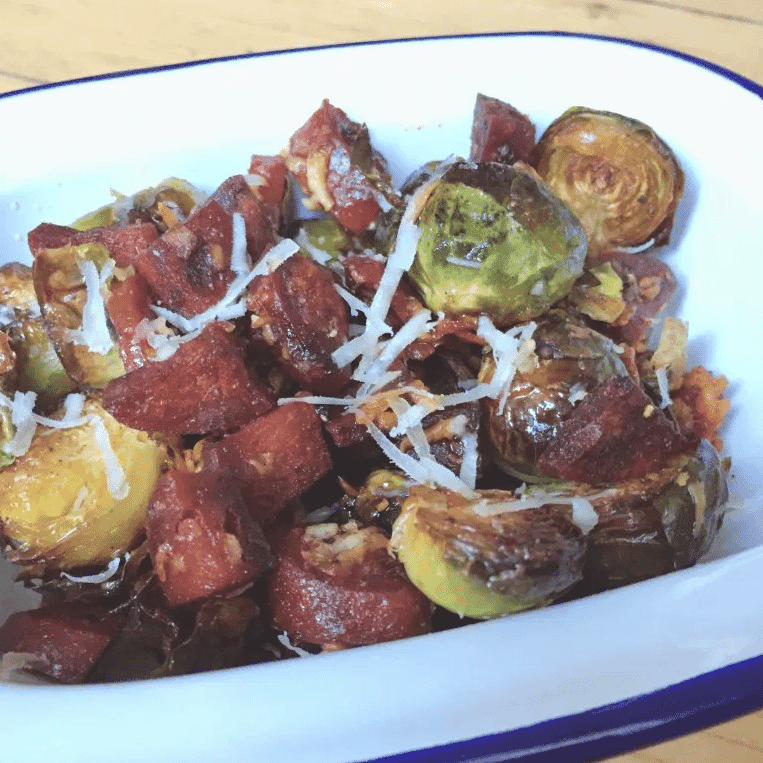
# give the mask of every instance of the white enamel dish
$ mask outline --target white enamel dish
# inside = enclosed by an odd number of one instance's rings
[[[581,105],[623,113],[649,123],[674,148],[687,173],[687,186],[672,244],[662,252],[682,285],[672,310],[689,321],[692,360],[728,377],[733,411],[724,435],[732,460],[733,507],[710,554],[694,569],[552,608],[430,636],[317,657],[152,682],[82,687],[0,685],[0,749],[4,760],[70,763],[193,763],[212,760],[276,763],[340,763],[375,760],[419,762],[533,760],[588,761],[715,723],[763,705],[763,474],[763,386],[760,382],[760,291],[763,279],[763,198],[759,191],[763,168],[763,88],[687,56],[621,41],[556,34],[516,34],[359,45],[240,58],[88,80],[0,97],[0,251],[4,260],[29,261],[25,232],[44,221],[64,224],[108,201],[110,188],[129,193],[177,175],[212,191],[227,176],[246,171],[252,153],[276,153],[325,96],[369,127],[376,147],[389,159],[398,182],[424,161],[468,152],[471,114],[477,91],[509,101],[532,117],[540,131],[567,107]],[[0,568],[0,618],[26,604],[7,566]]]

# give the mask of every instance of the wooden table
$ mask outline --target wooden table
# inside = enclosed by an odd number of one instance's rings
[[[232,54],[362,40],[495,31],[562,30],[630,38],[671,47],[714,62],[763,84],[763,0],[607,0],[603,3],[583,0],[484,0],[478,5],[460,0],[218,0],[132,0],[114,4],[113,0],[2,0],[0,7],[0,93],[88,75]],[[704,731],[613,759],[609,763],[763,763],[763,710]]]

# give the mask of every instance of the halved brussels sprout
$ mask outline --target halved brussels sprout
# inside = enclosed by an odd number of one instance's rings
[[[167,457],[167,447],[152,440],[147,434],[121,425],[93,399],[84,405],[83,414],[88,423],[69,428],[38,428],[29,450],[11,465],[0,470],[0,526],[8,544],[7,557],[12,561],[66,570],[80,567],[105,566],[111,559],[137,546],[145,527],[146,507]],[[101,421],[126,478],[127,494],[120,499],[111,494],[109,477],[114,475],[98,439],[103,436],[93,427],[92,417]]]
[[[719,454],[707,440],[701,440],[692,455],[679,457],[665,467],[642,478],[623,481],[602,490],[581,484],[565,483],[531,486],[523,495],[530,499],[551,500],[558,495],[575,496],[589,502],[600,519],[588,536],[588,549],[583,581],[579,591],[585,593],[609,589],[659,576],[674,570],[692,566],[710,547],[722,523],[728,500],[727,473]]]
[[[430,600],[455,613],[478,619],[489,619],[548,604],[561,596],[581,579],[587,538],[573,522],[570,505],[552,504],[512,512],[513,493],[503,491],[480,491],[477,499],[468,499],[450,491],[417,485],[412,487],[393,528],[391,548],[403,564],[410,579]]]
[[[505,325],[525,321],[542,314],[568,293],[582,272],[586,253],[586,238],[582,227],[566,207],[530,172],[500,163],[456,163],[449,167],[426,201],[417,222],[420,233],[416,256],[409,273],[430,310],[451,315],[486,313],[496,324]]]
[[[84,268],[90,263],[94,264],[99,274],[111,260],[109,251],[104,245],[95,242],[52,249],[44,249],[37,253],[33,267],[34,284],[46,329],[53,342],[63,366],[70,377],[83,389],[101,389],[112,379],[124,375],[125,367],[120,355],[117,343],[112,340],[110,349],[94,351],[85,342],[83,322],[89,300],[98,301],[99,295],[89,294]]]
[[[70,225],[80,231],[113,225],[126,225],[138,222],[151,222],[162,232],[183,222],[191,213],[195,207],[204,202],[206,196],[191,184],[184,180],[176,178],[170,178],[153,187],[142,190],[131,196],[119,195],[115,201],[83,216]]]
[[[45,410],[69,393],[75,390],[75,385],[62,366],[43,324],[34,287],[31,267],[17,263],[11,263],[0,268],[0,302],[8,311],[8,323],[5,329],[16,358],[15,367],[14,389],[24,392],[32,391],[36,393],[38,409]]]
[[[596,385],[613,376],[627,376],[628,372],[614,343],[594,330],[574,322],[562,312],[552,311],[539,322],[533,336],[537,361],[534,367],[518,369],[509,386],[497,399],[486,399],[484,403],[486,431],[494,452],[494,459],[503,470],[520,479],[535,482],[547,479],[536,465],[547,444],[557,435],[559,427],[578,402]],[[495,363],[491,354],[485,354],[479,378],[489,383],[495,370]]]
[[[647,248],[667,243],[673,226],[673,218],[684,189],[684,174],[672,150],[649,126],[637,120],[614,113],[578,107],[566,111],[547,128],[535,149],[534,166],[550,188],[579,218],[588,236],[589,258],[594,259],[635,248]]]
[[[721,526],[729,496],[726,470],[716,449],[706,440],[701,440],[696,452],[673,481],[655,497],[654,506],[660,513],[666,537],[674,553],[675,567],[680,568],[692,566],[709,548]]]

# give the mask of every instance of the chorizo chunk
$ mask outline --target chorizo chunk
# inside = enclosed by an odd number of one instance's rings
[[[560,425],[556,435],[549,443],[539,461],[542,473],[551,477],[596,485],[641,477],[666,465],[670,458],[690,449],[690,443],[651,401],[645,393],[630,377],[614,376],[596,386]]]
[[[207,326],[198,337],[180,345],[176,352],[165,360],[148,363],[109,383],[104,391],[103,406],[120,422],[136,429],[177,434],[221,433],[235,429],[274,407],[275,401],[272,391],[253,376],[245,364],[242,352],[227,323],[215,322]]]
[[[470,160],[478,162],[499,162],[511,164],[517,161],[528,163],[535,145],[535,127],[528,117],[509,104],[482,94],[477,94],[472,125]]]
[[[234,486],[209,474],[184,472],[175,469],[165,473],[160,479],[147,509],[147,537],[154,568],[162,590],[170,606],[174,607],[237,588],[254,580],[273,566],[270,550],[261,530],[249,514],[239,492]]]
[[[288,403],[254,420],[237,432],[207,446],[203,452],[203,469],[223,476],[240,484],[244,498],[252,514],[263,526],[272,523],[278,513],[287,503],[301,494],[331,469],[332,464],[323,433],[320,419],[311,406],[305,403]]]
[[[120,626],[120,620],[113,616],[95,617],[87,612],[79,612],[70,606],[64,610],[57,606],[49,606],[34,610],[13,613],[0,628],[0,653],[22,653],[32,655],[27,664],[28,668],[63,683],[81,683],[116,636]]]
[[[339,369],[330,354],[347,340],[348,332],[348,307],[336,290],[331,271],[298,253],[269,275],[255,279],[248,294],[248,308],[253,312],[252,325],[254,337],[266,344],[287,375],[309,390],[322,394],[337,394],[349,380],[349,369]]]

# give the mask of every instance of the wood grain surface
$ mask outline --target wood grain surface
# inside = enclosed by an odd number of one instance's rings
[[[233,0],[130,0],[116,4],[113,0],[0,0],[0,93],[63,80],[131,69],[250,52],[365,40],[498,31],[574,31],[634,39],[669,47],[703,58],[763,84],[763,0],[483,0],[479,3],[455,0]],[[763,711],[693,734],[611,759],[610,763],[763,763]]]

